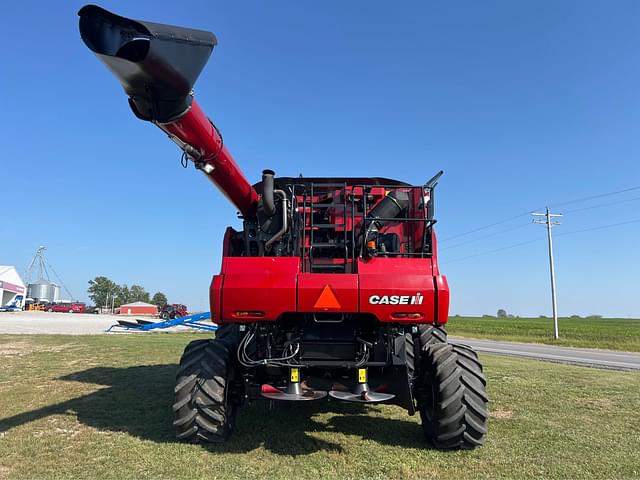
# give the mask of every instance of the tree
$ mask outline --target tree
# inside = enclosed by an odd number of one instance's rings
[[[168,302],[167,298],[165,294],[161,292],[156,292],[153,296],[151,302],[153,304],[161,308],[168,303]]]
[[[137,285],[132,285],[130,288],[130,301],[136,302],[137,301],[146,302],[150,302],[150,296],[148,292],[141,286]]]
[[[119,307],[120,306],[124,304],[126,304],[130,302],[131,295],[129,289],[129,287],[125,284],[124,284],[119,287],[119,293],[115,301],[115,306]]]
[[[113,295],[119,296],[120,287],[115,282],[104,276],[98,276],[89,281],[89,287],[87,291],[90,298],[98,307],[110,306],[111,299]]]
[[[497,317],[500,318],[507,318],[508,315],[507,314],[506,310],[502,309],[499,309],[497,312]]]

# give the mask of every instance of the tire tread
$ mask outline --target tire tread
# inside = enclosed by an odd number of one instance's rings
[[[196,340],[188,344],[183,353],[176,376],[175,399],[173,406],[174,416],[174,424],[177,438],[195,443],[224,442],[232,431],[235,407],[228,405],[226,392],[231,363],[229,344],[217,339],[206,340]]]
[[[423,346],[420,378],[423,396],[417,398],[422,419],[423,429],[426,439],[438,449],[470,449],[482,445],[486,440],[488,417],[486,383],[481,364],[475,351],[467,346],[448,343],[431,343]],[[424,397],[430,391],[431,401]]]

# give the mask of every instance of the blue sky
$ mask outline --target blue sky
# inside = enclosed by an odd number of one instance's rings
[[[107,0],[101,5],[125,16],[212,30],[220,42],[196,86],[197,99],[223,132],[225,141],[250,180],[256,182],[263,167],[284,175],[388,176],[419,184],[444,168],[437,199],[442,272],[447,273],[452,291],[452,314],[494,314],[499,307],[520,315],[550,314],[548,267],[544,227],[523,216],[471,235],[453,236],[550,204],[640,186],[640,29],[640,3],[635,1],[451,2],[181,2]],[[25,268],[38,245],[47,245],[49,259],[74,295],[85,300],[88,279],[105,274],[119,283],[138,284],[195,308],[207,307],[209,278],[219,270],[221,237],[228,222],[238,226],[234,208],[197,172],[180,168],[178,150],[160,131],[132,116],[120,85],[80,42],[76,13],[82,2],[18,2],[3,6],[0,141],[3,204],[6,212],[0,227],[0,263]],[[640,316],[639,248],[640,222],[556,237],[556,260],[559,314],[600,314],[608,316]],[[640,188],[620,194],[564,206],[567,211],[626,200],[612,205],[566,213],[556,234],[640,219]],[[483,253],[535,239],[532,243],[492,253]]]

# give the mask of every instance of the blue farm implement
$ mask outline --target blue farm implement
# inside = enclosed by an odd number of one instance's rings
[[[110,332],[116,329],[121,329],[131,331],[148,331],[164,329],[181,326],[186,327],[209,331],[216,331],[218,327],[214,324],[201,323],[211,319],[211,312],[203,312],[169,320],[158,322],[154,322],[149,320],[135,319],[135,321],[123,320],[118,320],[118,322],[105,331]]]

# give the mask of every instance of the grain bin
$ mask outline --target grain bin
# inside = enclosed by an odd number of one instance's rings
[[[45,279],[41,278],[35,282],[29,284],[27,290],[27,297],[32,299],[38,303],[45,303],[43,302],[51,303],[56,302],[60,296],[60,287],[57,285]]]

